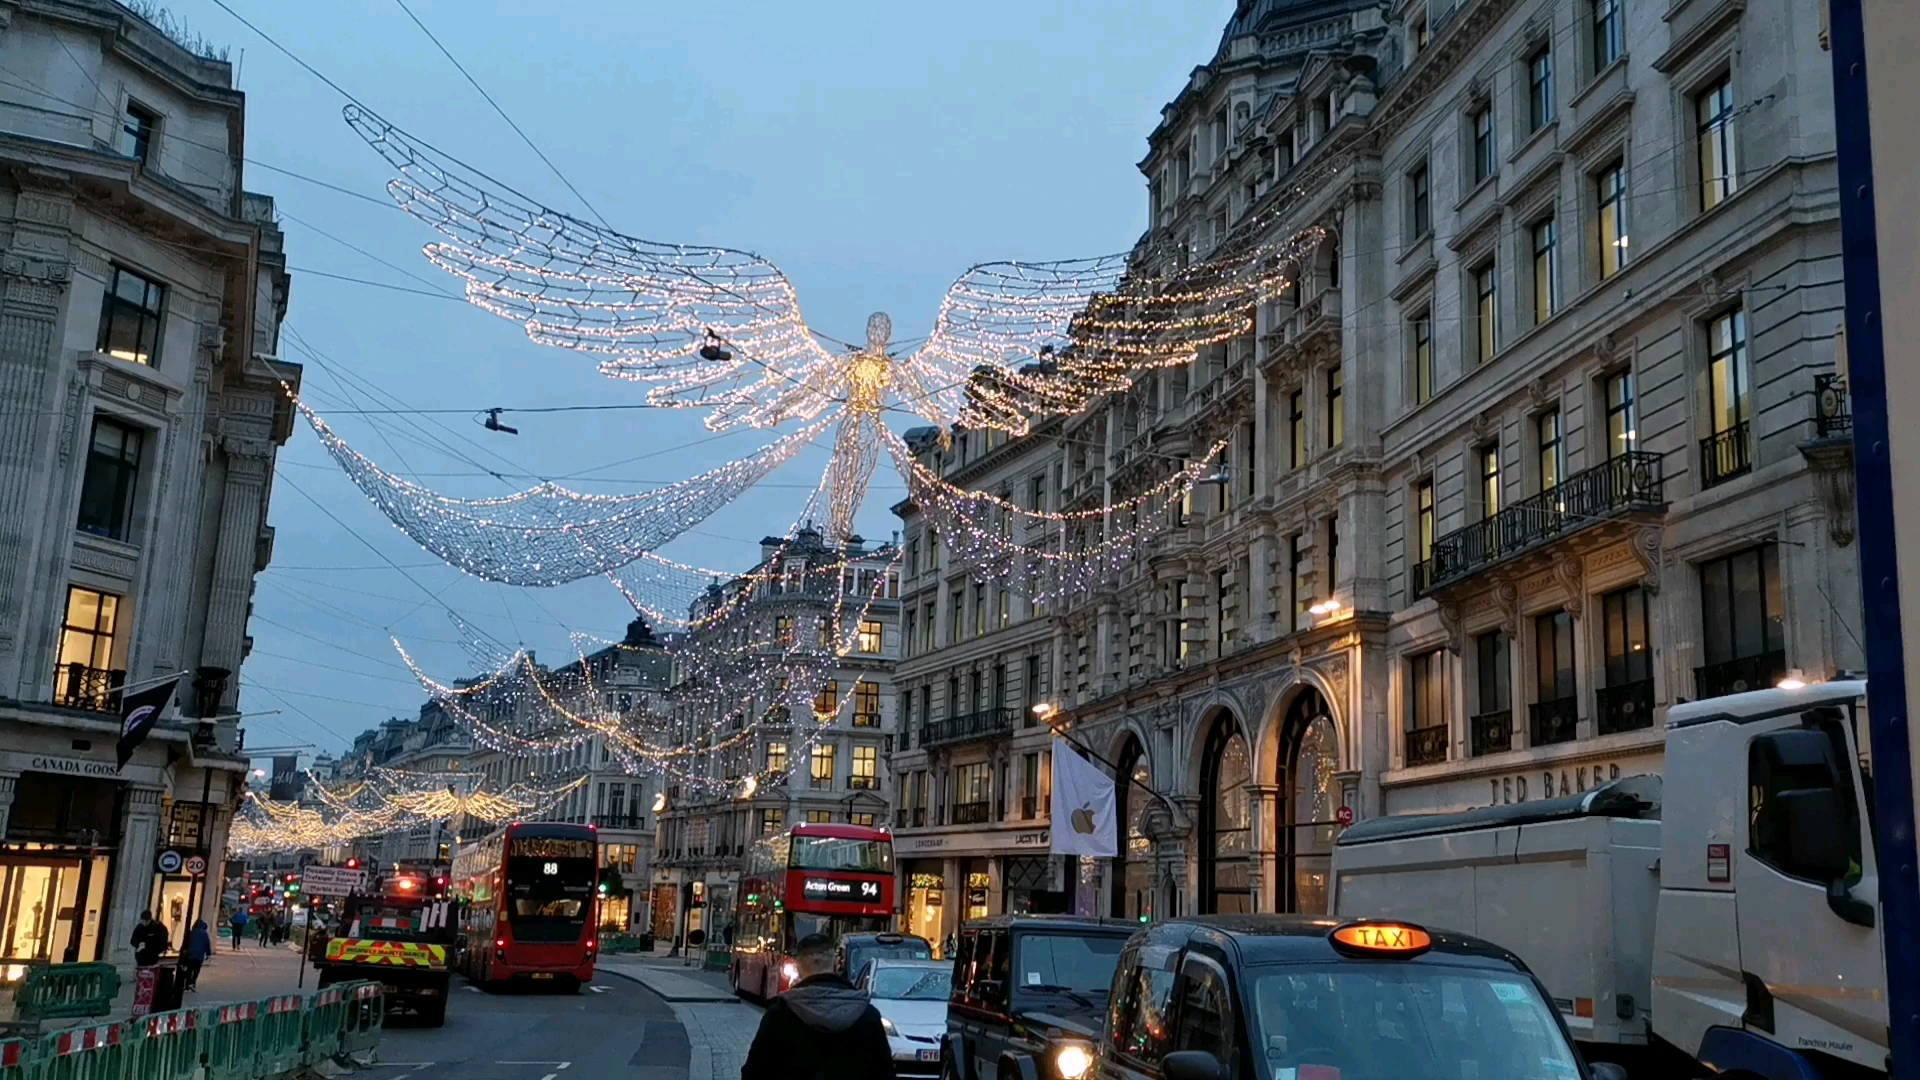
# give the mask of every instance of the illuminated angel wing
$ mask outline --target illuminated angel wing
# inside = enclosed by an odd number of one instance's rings
[[[773,265],[755,254],[723,248],[662,243],[633,238],[550,209],[427,145],[359,106],[348,105],[344,118],[399,174],[387,187],[400,206],[447,238],[424,248],[429,260],[465,281],[466,296],[475,305],[521,323],[534,341],[599,355],[603,374],[650,384],[649,400],[658,405],[712,409],[706,425],[714,429],[812,419],[830,404],[833,359],[813,338],[802,317],[793,286]]]
[[[1069,327],[1095,295],[1117,288],[1128,263],[1125,254],[1046,263],[997,262],[973,266],[949,288],[930,339],[904,364],[895,385],[900,404],[939,425],[989,426],[1023,434],[1031,417],[1076,409],[1089,396],[1066,388],[1057,376],[1056,356],[1070,342]]]

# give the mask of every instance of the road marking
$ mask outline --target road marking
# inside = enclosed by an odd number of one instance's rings
[[[589,989],[596,993],[603,993],[607,992],[607,988],[603,986],[595,984],[590,986]]]
[[[550,1073],[541,1079],[544,1080],[556,1080],[558,1073]]]
[[[468,992],[478,993],[482,993],[482,989],[470,985],[465,988]]]
[[[500,1065],[529,1066],[552,1066],[559,1070],[566,1070],[570,1065],[571,1061],[496,1061],[495,1064]],[[550,1076],[543,1080],[553,1080]]]

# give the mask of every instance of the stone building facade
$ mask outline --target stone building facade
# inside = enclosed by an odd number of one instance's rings
[[[1037,650],[1042,693],[1077,739],[1124,775],[1125,859],[1100,868],[1099,908],[1121,915],[1324,909],[1332,843],[1344,819],[1549,798],[1662,766],[1663,716],[1672,703],[1861,668],[1829,81],[1816,8],[1790,0],[1644,5],[1601,0],[1395,0],[1391,4],[1245,0],[1215,54],[1165,110],[1145,161],[1151,217],[1136,263],[1200,259],[1249,221],[1265,222],[1269,240],[1323,230],[1293,289],[1256,311],[1256,330],[972,463],[964,451],[923,450],[951,481],[994,485],[1011,473],[1044,479],[1051,509],[1099,505],[1223,441],[1223,481],[1197,489],[1185,524],[1106,589],[1036,614],[1012,600],[1008,647]],[[985,642],[916,639],[900,668],[902,687],[963,685]],[[935,562],[936,586],[909,575],[906,619],[948,625],[966,568]],[[967,750],[987,760],[1025,753],[1019,727]],[[965,689],[949,704],[936,692],[927,722],[970,713]],[[940,748],[914,748],[895,770],[939,769]],[[907,549],[930,540],[907,506]],[[907,823],[901,850],[940,826]]]
[[[0,9],[0,514],[0,963],[11,974],[27,960],[132,962],[127,938],[140,910],[152,908],[180,941],[195,916],[217,919],[226,831],[247,770],[235,721],[254,578],[270,559],[274,534],[266,521],[276,451],[293,429],[282,381],[297,387],[300,368],[276,359],[290,283],[271,199],[244,191],[241,151],[246,109],[229,63],[193,52],[110,0],[51,0]],[[182,674],[176,705],[124,769],[114,759],[121,693]]]

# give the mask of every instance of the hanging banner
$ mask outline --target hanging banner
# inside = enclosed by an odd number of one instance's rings
[[[1055,739],[1052,757],[1052,810],[1051,849],[1053,853],[1112,858],[1117,854],[1116,795],[1115,781],[1083,757],[1063,740]]]

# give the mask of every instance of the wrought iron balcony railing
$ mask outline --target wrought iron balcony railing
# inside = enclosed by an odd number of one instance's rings
[[[957,803],[952,807],[951,822],[957,825],[987,823],[990,819],[990,803],[986,801]]]
[[[923,748],[1004,736],[1012,733],[1016,709],[1001,708],[981,711],[923,724],[920,742]]]
[[[103,712],[119,712],[121,697],[120,688],[124,685],[126,672],[118,669],[97,669],[78,663],[69,663],[56,669],[54,705]]]
[[[1815,375],[1815,390],[1816,412],[1815,416],[1816,434],[1819,438],[1833,438],[1850,436],[1852,429],[1852,421],[1849,396],[1844,376],[1834,373]]]
[[[1513,746],[1513,714],[1511,709],[1505,709],[1474,716],[1471,721],[1471,750],[1473,757],[1511,750]]]
[[[1448,726],[1443,724],[1409,730],[1406,734],[1406,765],[1413,766],[1442,763],[1447,759],[1448,739]]]
[[[1655,699],[1653,679],[1648,678],[1596,689],[1596,719],[1598,733],[1603,735],[1647,728],[1652,725]]]
[[[848,788],[858,790],[876,790],[879,785],[877,776],[857,775],[849,776]]]
[[[1750,471],[1752,464],[1750,438],[1750,423],[1743,421],[1723,431],[1717,432],[1701,440],[1700,445],[1703,487],[1712,487]]]
[[[644,831],[647,827],[645,814],[627,814],[597,815],[591,816],[591,824],[602,829],[616,829]]]
[[[1660,454],[1632,450],[1573,475],[1551,489],[1501,510],[1495,515],[1443,535],[1434,542],[1431,558],[1414,566],[1414,594],[1419,595],[1466,578],[1504,560],[1542,546],[1595,524],[1633,512],[1658,512],[1664,509],[1664,488]]]
[[[1530,742],[1534,747],[1574,741],[1577,734],[1578,696],[1569,696],[1536,703],[1530,706]]]
[[[1695,669],[1696,692],[1699,698],[1705,699],[1772,687],[1786,671],[1785,651],[1774,651],[1703,666]]]

